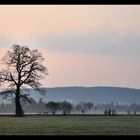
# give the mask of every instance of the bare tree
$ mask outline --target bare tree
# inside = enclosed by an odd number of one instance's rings
[[[23,88],[31,87],[38,90],[39,90],[40,85],[41,87],[40,79],[42,79],[44,74],[48,74],[47,72],[47,68],[40,63],[45,59],[41,56],[43,55],[37,51],[39,50],[31,50],[27,47],[25,46],[13,45],[12,47],[12,51],[8,51],[4,57],[1,60],[5,67],[1,72],[0,70],[0,85],[7,83],[6,85],[8,88],[3,90],[1,93],[3,96],[8,97],[13,97],[11,96],[15,95],[15,109],[16,107],[15,114],[17,116],[23,116],[23,111],[21,105],[21,101],[24,100],[28,101],[28,96],[30,95],[20,93],[20,89]]]
[[[46,105],[46,107],[50,109],[53,115],[55,115],[57,111],[58,110],[60,105],[59,104],[59,103],[53,101],[49,101]]]
[[[64,115],[69,114],[70,114],[73,107],[71,103],[67,101],[63,101],[61,104],[61,109],[62,107],[63,113]]]
[[[93,103],[89,102],[85,104],[85,107],[87,107],[89,111],[89,115],[90,113],[90,112],[93,107]]]
[[[82,108],[82,112],[86,112],[87,109],[86,102],[81,101],[80,103],[79,101],[79,104]]]

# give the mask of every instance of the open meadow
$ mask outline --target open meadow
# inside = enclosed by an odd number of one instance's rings
[[[140,116],[27,116],[23,117],[5,116],[1,116],[0,119],[0,135],[140,135]]]

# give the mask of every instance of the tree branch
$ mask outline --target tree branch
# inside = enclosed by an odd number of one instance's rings
[[[12,80],[15,84],[16,86],[17,84],[17,83],[14,79],[10,71],[10,75]]]

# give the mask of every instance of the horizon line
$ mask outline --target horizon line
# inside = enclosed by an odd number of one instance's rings
[[[135,89],[140,89],[140,88],[133,87],[121,86],[106,86],[100,85],[102,86],[55,86],[49,87],[45,86],[47,87],[44,86],[39,88],[76,88],[74,87],[78,88],[76,87],[81,88],[92,88],[101,87],[114,88],[122,88]]]

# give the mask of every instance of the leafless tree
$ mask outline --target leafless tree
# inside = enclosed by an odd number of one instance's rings
[[[54,116],[59,108],[59,104],[53,101],[49,101],[46,105],[47,108],[51,110],[51,111]]]
[[[93,107],[93,103],[89,102],[85,104],[85,107],[87,107],[89,111],[89,115],[90,113],[90,112]]]
[[[15,109],[16,107],[15,114],[17,116],[23,116],[23,111],[21,105],[21,101],[24,100],[29,101],[28,98],[29,95],[21,93],[21,88],[26,88],[31,87],[38,90],[41,85],[40,81],[43,77],[43,76],[48,74],[47,71],[47,67],[43,66],[42,63],[42,62],[44,59],[41,53],[38,52],[38,50],[30,50],[27,46],[13,45],[12,48],[12,50],[7,52],[5,56],[1,59],[2,64],[5,66],[0,73],[0,84],[2,88],[3,84],[6,84],[6,89],[4,88],[1,93],[4,97],[13,97],[14,94],[15,98]]]

